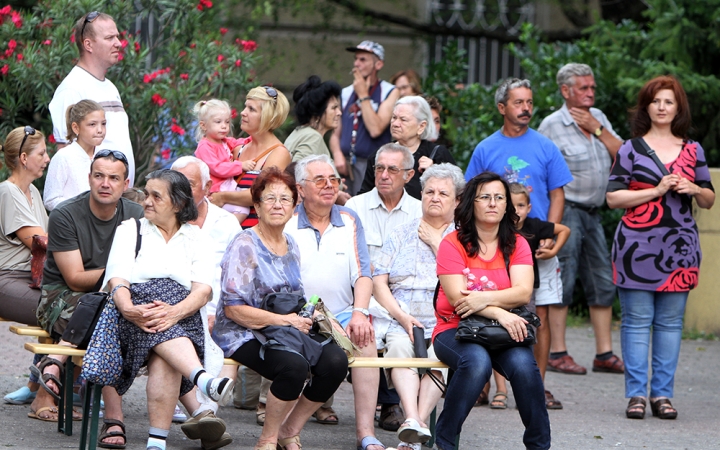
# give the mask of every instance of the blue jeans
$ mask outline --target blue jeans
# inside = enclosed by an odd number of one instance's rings
[[[479,344],[464,342],[455,340],[455,328],[441,333],[434,339],[434,346],[437,357],[454,371],[447,389],[443,410],[437,422],[436,433],[436,440],[438,447],[444,450],[455,450],[455,437],[461,432],[463,424],[492,373],[493,368],[510,381],[522,421],[525,426],[523,441],[527,449],[549,449],[551,444],[550,424],[545,403],[544,386],[531,347],[517,347],[502,351],[489,352]]]
[[[661,292],[625,289],[618,287],[622,311],[621,339],[623,359],[625,363],[625,377],[626,397],[647,396],[648,374],[648,360],[651,328],[652,326],[652,378],[650,384],[650,397],[673,397],[674,378],[680,352],[684,313],[688,292]]]
[[[601,222],[601,216],[597,213],[590,213],[566,203],[563,215],[562,223],[572,230],[568,240],[558,253],[558,257],[561,268],[561,277],[563,285],[563,305],[568,306],[572,303],[575,284],[578,274],[589,306],[600,306],[607,307],[612,306],[615,296],[615,287],[613,283],[611,260]]]

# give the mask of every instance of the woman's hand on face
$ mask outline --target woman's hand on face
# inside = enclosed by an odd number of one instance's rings
[[[428,157],[424,156],[422,156],[418,161],[418,171],[421,173],[425,171],[426,169],[434,164],[433,160]]]
[[[487,307],[489,302],[484,298],[486,294],[481,291],[475,291],[461,290],[460,293],[466,296],[455,302],[455,311],[462,319],[483,310]]]
[[[288,324],[294,327],[304,333],[308,334],[313,325],[313,321],[310,319],[301,317],[294,313],[290,314],[284,316]]]
[[[527,336],[527,326],[526,328],[527,321],[519,316],[508,311],[502,310],[496,320],[507,330],[513,340],[517,342],[523,342]]]
[[[689,180],[680,176],[677,184],[674,186],[673,190],[678,193],[693,196],[699,193],[701,188]]]
[[[658,197],[665,195],[670,189],[675,190],[680,180],[679,176],[675,174],[670,174],[663,177],[658,185],[654,188]]]

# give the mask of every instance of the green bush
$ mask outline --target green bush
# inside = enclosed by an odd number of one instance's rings
[[[138,180],[169,157],[194,152],[196,145],[191,127],[194,121],[191,111],[192,105],[203,98],[216,97],[231,100],[241,99],[251,86],[257,57],[255,42],[231,38],[221,24],[222,11],[209,0],[124,0],[110,1],[46,0],[38,3],[31,13],[20,13],[7,6],[0,10],[0,84],[0,106],[2,117],[0,136],[4,136],[15,127],[30,124],[50,136],[53,131],[48,106],[56,88],[77,61],[77,48],[71,40],[72,27],[76,20],[88,11],[100,10],[113,16],[121,33],[122,60],[108,71],[107,77],[117,86],[129,117],[131,139],[135,155]],[[153,22],[154,35],[136,32],[135,25],[138,20],[144,23]]]

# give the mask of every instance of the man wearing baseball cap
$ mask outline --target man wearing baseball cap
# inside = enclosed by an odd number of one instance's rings
[[[341,174],[349,177],[349,194],[354,195],[359,191],[365,174],[368,157],[381,146],[391,141],[389,126],[394,105],[400,95],[391,83],[378,79],[378,73],[384,64],[384,47],[374,41],[364,41],[355,47],[349,47],[345,50],[356,53],[351,74],[354,76],[353,84],[342,89],[341,101],[343,112],[340,126],[336,128],[330,140],[330,146],[336,167]]]

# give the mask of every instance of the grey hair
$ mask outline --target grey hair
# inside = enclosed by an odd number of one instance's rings
[[[509,92],[514,89],[519,88],[526,88],[532,90],[531,84],[529,80],[526,79],[510,78],[500,84],[498,88],[495,93],[495,103],[498,104],[502,103],[506,105],[509,98]]]
[[[375,165],[377,165],[379,160],[380,155],[384,152],[397,153],[402,153],[403,155],[402,165],[403,165],[402,169],[413,169],[415,161],[413,156],[409,149],[406,147],[396,143],[389,143],[380,147],[377,152],[375,158]]]
[[[211,181],[210,173],[208,165],[205,162],[198,158],[193,156],[183,156],[179,158],[172,164],[171,169],[176,170],[182,169],[186,167],[191,164],[195,164],[198,168],[200,172],[202,184],[204,188],[208,182]]]
[[[432,116],[432,111],[427,101],[423,97],[417,96],[406,96],[398,100],[395,105],[396,106],[403,104],[411,105],[413,108],[413,113],[419,123],[425,121],[427,125],[419,138],[423,140],[433,140],[438,138],[438,131],[435,126]]]
[[[295,169],[295,179],[298,184],[303,180],[307,179],[308,174],[307,170],[307,166],[312,163],[321,162],[325,163],[331,166],[333,170],[336,177],[340,177],[337,171],[333,162],[329,156],[324,154],[319,155],[314,155],[308,156],[296,162]]]
[[[560,88],[562,85],[572,86],[576,83],[574,77],[581,76],[594,76],[592,69],[589,65],[580,63],[568,63],[558,70],[556,78],[557,83]]]
[[[420,179],[421,188],[424,190],[426,183],[432,178],[443,179],[447,179],[451,180],[455,189],[455,194],[457,198],[462,192],[466,183],[462,170],[456,165],[449,163],[442,163],[440,164],[433,164],[424,171]]]

